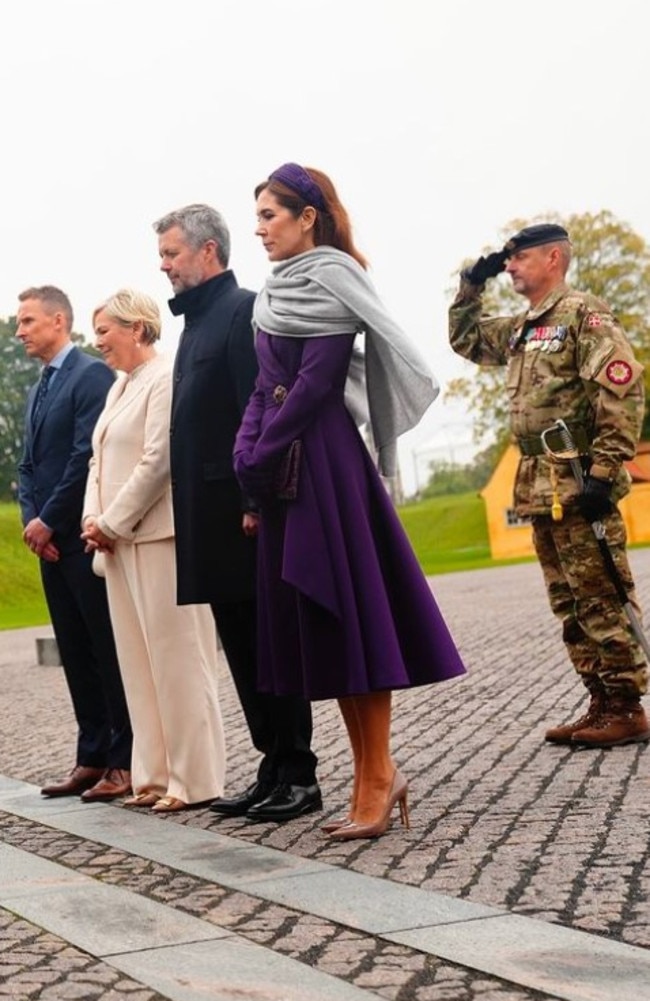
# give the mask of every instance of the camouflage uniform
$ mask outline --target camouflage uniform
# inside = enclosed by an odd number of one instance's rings
[[[634,457],[644,415],[643,366],[637,362],[623,329],[602,300],[560,283],[537,306],[511,318],[482,316],[482,288],[464,280],[450,311],[450,343],[455,352],[480,365],[507,366],[507,391],[510,397],[511,429],[522,451],[515,484],[515,509],[519,515],[532,517],[534,546],[541,564],[552,610],[563,622],[563,637],[572,663],[589,689],[594,677],[608,690],[644,694],[647,687],[647,669],[644,656],[607,574],[591,527],[576,507],[578,486],[568,462],[552,462],[543,451],[539,434],[560,418],[567,423],[575,440],[589,456],[591,476],[612,481],[614,502],[630,490],[630,478],[622,463]],[[637,608],[627,555],[625,529],[617,508],[603,519],[609,545],[633,606]],[[554,490],[564,510],[561,521],[551,520],[551,507]]]

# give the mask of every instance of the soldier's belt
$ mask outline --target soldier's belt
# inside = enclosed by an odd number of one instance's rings
[[[519,437],[516,441],[523,456],[537,456],[545,454],[545,449],[542,442],[540,434]],[[579,454],[587,454],[590,449],[590,439],[584,426],[578,423],[566,421],[566,425],[570,431]],[[552,451],[562,452],[565,447],[561,440],[559,432],[550,431],[546,436],[546,442]]]

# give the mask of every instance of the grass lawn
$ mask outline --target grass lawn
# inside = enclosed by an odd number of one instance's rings
[[[494,566],[490,553],[484,501],[474,492],[444,496],[401,507],[399,515],[425,573],[429,575]],[[498,561],[498,565],[529,561],[530,558]]]
[[[497,561],[490,558],[484,503],[475,492],[462,494],[442,497],[400,507],[398,512],[425,574],[429,575],[533,561],[534,557]],[[22,542],[18,505],[0,503],[0,630],[47,624],[49,617],[41,586],[38,562]]]
[[[400,508],[399,514],[426,575],[493,566],[489,551],[484,503],[475,493],[436,498]],[[17,504],[0,504],[0,629],[20,628],[48,623],[49,617],[42,591],[37,560],[22,543],[19,510]]]
[[[49,616],[42,590],[38,560],[27,548],[22,541],[22,530],[18,505],[14,503],[0,503],[0,629],[10,629],[49,623]]]

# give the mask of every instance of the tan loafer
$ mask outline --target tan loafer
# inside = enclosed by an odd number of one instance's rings
[[[122,805],[129,808],[146,807],[152,807],[160,800],[161,796],[160,794],[152,791],[144,791],[124,800]]]
[[[157,801],[151,808],[153,812],[174,812],[184,810],[188,808],[188,804],[180,799],[167,795],[160,798]]]

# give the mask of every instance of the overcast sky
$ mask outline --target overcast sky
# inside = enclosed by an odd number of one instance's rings
[[[206,201],[224,211],[234,237],[231,264],[241,284],[257,290],[270,268],[255,232],[253,187],[283,161],[294,160],[329,172],[351,215],[358,244],[371,261],[371,275],[381,296],[430,363],[442,385],[470,368],[447,345],[447,307],[461,261],[498,242],[500,231],[510,220],[541,214],[610,211],[650,241],[648,13],[646,0],[549,0],[536,4],[506,0],[93,0],[6,0],[0,7],[0,77],[4,147],[0,202],[4,251],[0,276],[0,316],[15,314],[17,294],[30,284],[54,283],[68,292],[75,308],[75,328],[91,337],[90,315],[94,306],[122,285],[136,286],[159,300],[164,318],[163,350],[173,353],[181,326],[167,311],[168,283],[159,272],[154,219],[187,202]],[[403,478],[408,491],[431,458],[465,458],[470,417],[439,400],[401,446]]]

